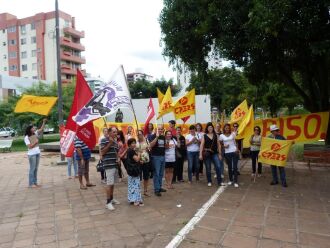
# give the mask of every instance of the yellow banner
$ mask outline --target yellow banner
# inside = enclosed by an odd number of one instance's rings
[[[272,124],[275,124],[279,127],[281,135],[283,135],[286,139],[291,140],[295,140],[295,142],[314,141],[326,138],[327,129],[329,120],[329,112],[321,112],[317,113],[314,113],[302,115],[295,115],[277,118],[265,119],[255,120],[255,126],[260,126],[262,135],[264,138],[270,134],[270,129],[269,129]]]
[[[157,119],[158,119],[164,115],[168,113],[173,111],[173,102],[171,93],[171,89],[170,86],[169,86],[164,96],[160,105],[159,106],[158,115]]]
[[[38,114],[47,116],[56,102],[57,101],[57,97],[47,97],[28,95],[23,95],[21,99],[17,102],[14,112],[16,113],[29,112],[37,113]]]
[[[184,96],[177,100],[175,104],[174,105],[174,111],[175,119],[180,119],[188,116],[195,115],[195,89],[193,89],[190,91]]]
[[[235,108],[231,114],[231,118],[230,123],[235,123],[235,122],[239,123],[247,113],[248,111],[248,107],[247,100],[245,100]]]
[[[253,133],[254,122],[254,118],[253,105],[251,105],[248,111],[248,112],[243,118],[238,128],[238,134],[236,138],[239,139],[250,139],[250,138]],[[252,129],[252,134],[251,132]]]
[[[271,165],[281,166],[285,166],[292,143],[292,141],[288,140],[279,140],[271,138],[262,138],[261,146],[259,154],[258,162],[259,162]]]
[[[157,92],[158,102],[160,106],[164,97],[164,95],[157,87]]]

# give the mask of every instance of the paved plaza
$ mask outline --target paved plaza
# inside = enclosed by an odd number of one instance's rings
[[[91,163],[91,180],[98,185],[85,191],[79,190],[78,180],[68,180],[66,176],[66,166],[57,166],[58,155],[54,153],[42,153],[38,179],[43,186],[39,189],[28,189],[27,184],[28,160],[24,152],[0,154],[0,247],[150,247],[165,247],[179,231],[183,227],[187,224],[197,211],[212,195],[218,189],[214,187],[206,187],[205,176],[200,183],[190,185],[186,183],[175,184],[175,189],[165,193],[160,198],[153,195],[149,198],[145,198],[145,207],[130,206],[127,202],[127,184],[125,180],[115,187],[115,197],[122,202],[112,213],[105,208],[105,195],[99,176],[94,167],[96,162]],[[227,187],[202,219],[186,237],[179,247],[233,247],[237,248],[252,247],[330,247],[330,170],[326,168],[315,169],[311,172],[304,166],[295,165],[294,171],[288,164],[287,174],[289,187],[269,186],[271,180],[269,168],[265,168],[264,176],[257,179],[255,183],[250,181],[250,161],[244,161],[240,178],[240,188]]]

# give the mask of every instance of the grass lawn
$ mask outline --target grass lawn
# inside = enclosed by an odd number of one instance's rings
[[[24,142],[24,138],[21,136],[16,138],[15,138],[13,142],[11,150],[14,151],[27,151],[27,148]],[[43,138],[39,140],[39,143],[45,143],[59,141],[60,139],[60,138],[59,134],[46,134],[48,135],[44,135]]]

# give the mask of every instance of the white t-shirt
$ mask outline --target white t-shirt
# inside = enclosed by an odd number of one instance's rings
[[[225,153],[229,153],[236,152],[237,149],[235,139],[236,135],[234,132],[232,133],[227,137],[226,135],[222,134],[220,136],[220,141],[222,141],[224,145],[225,146],[230,145],[226,148],[225,149]]]
[[[40,150],[38,145],[36,145],[36,146],[32,148],[33,149],[28,148],[28,152],[27,154],[29,155],[33,155],[40,154]],[[27,146],[31,144],[29,137],[27,135],[24,137],[24,141],[26,145]],[[38,138],[38,133],[36,132],[35,133],[35,134]]]
[[[176,158],[175,150],[177,142],[173,139],[169,141],[169,148],[166,148],[165,151],[165,162],[174,162],[176,161],[175,156]]]
[[[189,145],[187,145],[187,151],[190,152],[199,152],[200,148],[200,147],[199,143],[192,143]],[[198,139],[200,138],[197,137],[197,133],[196,136],[190,135],[192,134],[188,134],[186,137],[186,140],[189,142],[191,142],[194,138],[195,137]]]

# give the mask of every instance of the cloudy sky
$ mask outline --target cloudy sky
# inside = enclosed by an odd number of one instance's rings
[[[83,55],[87,58],[85,67],[92,76],[100,76],[105,79],[109,79],[119,64],[123,64],[127,73],[136,71],[137,68],[142,68],[142,71],[153,76],[155,78],[160,78],[163,76],[167,79],[176,78],[176,74],[168,65],[161,53],[160,40],[161,33],[158,21],[159,14],[162,8],[162,0],[59,0],[59,9],[75,17],[76,17],[76,29],[85,31],[85,38],[81,40],[86,49]],[[30,16],[40,12],[46,12],[54,10],[55,0],[0,0],[1,9],[0,13],[7,12],[22,18]]]

